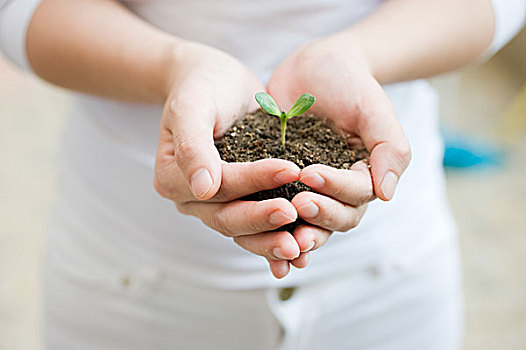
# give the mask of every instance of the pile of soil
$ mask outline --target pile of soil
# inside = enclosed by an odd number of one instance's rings
[[[288,160],[303,168],[313,164],[322,164],[341,169],[350,169],[351,165],[360,160],[368,161],[369,153],[364,149],[353,149],[348,145],[347,138],[332,131],[328,124],[312,115],[306,115],[290,119],[287,123],[286,142],[284,147],[280,140],[281,131],[279,118],[268,114],[261,109],[253,114],[249,114],[239,120],[227,131],[222,139],[216,142],[216,146],[222,159],[227,162],[247,162],[270,158],[278,158]],[[257,192],[242,199],[259,201],[266,199],[282,197],[290,201],[297,194],[303,191],[313,191],[309,187],[298,181],[274,189]],[[305,221],[299,219],[294,223],[284,226],[280,230],[285,229],[290,232]]]

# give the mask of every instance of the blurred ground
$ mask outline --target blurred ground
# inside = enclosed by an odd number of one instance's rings
[[[467,69],[459,76],[438,78],[435,82],[443,98],[442,116],[445,125],[481,140],[486,140],[505,149],[504,158],[501,166],[477,171],[448,171],[448,191],[451,205],[459,227],[463,262],[467,320],[466,350],[526,349],[526,275],[523,270],[526,265],[526,109],[526,34],[524,30],[505,50],[484,65]]]
[[[22,75],[0,61],[0,223],[0,323],[0,350],[27,350],[40,349],[40,341],[41,327],[40,323],[39,264],[43,249],[44,229],[54,195],[55,159],[59,131],[64,119],[67,106],[67,98],[65,93],[42,83],[31,77]]]
[[[526,165],[526,92],[522,100],[515,98],[526,82],[526,34],[522,34],[512,45],[486,64],[466,70],[457,75],[438,78],[434,82],[443,95],[442,113],[445,125],[481,139],[505,146],[507,157],[502,166],[481,171],[448,171],[450,201],[459,225],[464,266],[467,312],[467,327],[466,350],[526,349],[526,274],[522,271],[526,264],[526,201],[526,185],[525,181]],[[19,73],[0,61],[0,243],[0,349],[40,350],[41,325],[39,320],[41,300],[39,294],[39,260],[42,254],[44,228],[53,198],[57,140],[68,104],[67,93]]]

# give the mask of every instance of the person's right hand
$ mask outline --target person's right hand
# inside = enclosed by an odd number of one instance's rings
[[[292,235],[285,231],[269,232],[297,219],[297,211],[290,202],[282,198],[271,199],[259,202],[238,200],[246,195],[266,189],[274,188],[299,179],[300,169],[292,163],[282,160],[272,159],[249,163],[228,163],[221,161],[213,139],[220,137],[234,122],[235,118],[257,108],[254,96],[256,92],[265,90],[263,84],[239,62],[232,57],[218,50],[200,44],[184,42],[174,49],[174,71],[169,73],[171,77],[162,118],[156,159],[154,183],[155,188],[163,197],[173,200],[181,213],[197,216],[208,226],[229,237],[242,247],[254,253],[265,257],[269,261],[272,273],[279,278],[288,274],[288,264],[283,264],[284,260],[293,260],[300,255],[299,247]],[[302,263],[297,261],[297,266],[301,267]]]

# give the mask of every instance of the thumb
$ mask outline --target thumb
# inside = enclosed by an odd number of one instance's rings
[[[400,177],[408,165],[410,160],[410,153],[409,146],[401,143],[397,143],[389,141],[384,141],[374,146],[370,154],[370,162],[374,188],[376,196],[381,199],[387,201],[393,198],[398,181]]]
[[[201,200],[211,199],[218,191],[221,183],[221,159],[215,146],[213,136],[216,110],[205,103],[197,104],[191,104],[172,99],[165,108],[167,115],[167,125],[172,135],[174,146],[174,154],[176,162],[184,176],[195,198]]]
[[[372,99],[364,103],[367,107],[361,113],[359,125],[359,134],[370,153],[370,161],[371,171],[375,193],[378,198],[387,201],[392,199],[400,177],[409,164],[411,157],[411,152],[409,144],[402,128],[398,121],[393,108],[388,98],[378,85],[377,93],[368,97]]]

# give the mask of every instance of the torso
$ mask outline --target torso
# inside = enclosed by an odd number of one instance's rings
[[[199,282],[226,288],[248,288],[272,285],[305,283],[341,272],[405,259],[414,260],[421,253],[445,242],[454,231],[446,202],[441,164],[442,148],[438,128],[436,95],[425,81],[415,81],[385,87],[413,148],[412,164],[401,179],[395,199],[391,203],[372,202],[360,226],[347,234],[334,234],[327,244],[312,255],[309,267],[281,281],[272,278],[264,260],[237,247],[233,242],[208,228],[195,218],[178,214],[172,203],[158,197],[152,187],[153,167],[161,107],[116,102],[82,95],[76,97],[63,144],[62,171],[62,187],[51,240],[55,255],[69,265],[89,268],[90,264],[105,263],[103,255],[117,264],[152,266]],[[275,66],[299,45],[350,26],[374,10],[382,2],[370,0],[174,0],[126,1],[127,6],[141,17],[166,31],[187,39],[202,42],[224,50],[240,60],[263,79],[267,79]],[[102,257],[94,262],[93,256]]]

